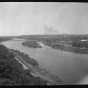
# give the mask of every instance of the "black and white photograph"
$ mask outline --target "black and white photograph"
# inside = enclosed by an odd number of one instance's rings
[[[78,2],[0,2],[0,86],[17,86],[44,85],[49,86],[56,85],[88,85],[88,3]]]

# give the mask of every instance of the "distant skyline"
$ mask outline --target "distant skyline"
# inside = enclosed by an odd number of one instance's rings
[[[64,2],[0,2],[0,36],[9,36],[22,35],[39,34],[60,34],[64,33],[69,34],[88,34],[88,3],[79,3],[73,2],[75,3],[67,2],[62,3]]]

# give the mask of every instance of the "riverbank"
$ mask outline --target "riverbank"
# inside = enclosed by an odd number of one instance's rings
[[[22,45],[25,46],[35,48],[41,48],[43,47],[39,45],[36,41],[30,41],[32,40],[28,41],[22,42]]]
[[[19,59],[16,54],[6,47],[4,45],[0,44],[0,86],[16,86],[20,85],[18,86],[31,85],[47,85],[47,81],[43,79],[37,78],[39,77],[35,77],[31,74],[31,70],[29,69],[24,69],[23,64],[18,61]],[[25,65],[27,66],[26,63]]]
[[[0,37],[0,43],[6,41],[8,41],[12,39],[11,37]]]
[[[25,53],[18,51],[20,50],[15,50],[11,49],[12,51],[16,53],[16,54],[20,56],[20,58],[24,59],[25,57],[25,61],[30,64],[34,66],[39,66],[38,62],[34,59],[29,57],[27,54],[23,54]]]
[[[46,69],[42,69],[38,65],[35,66],[35,65],[33,66],[33,64],[30,64],[30,60],[29,60],[29,62],[27,60],[23,59],[26,58],[25,56],[28,56],[21,52],[16,50],[13,50],[13,49],[10,50],[14,53],[15,53],[15,54],[19,58],[19,60],[21,60],[21,62],[25,65],[30,69],[33,76],[42,78],[42,79],[47,80],[50,85],[67,85],[65,83],[56,76],[54,76],[48,73]],[[20,57],[23,56],[24,58]],[[30,59],[30,56],[29,59]],[[28,58],[28,57],[27,57]]]
[[[65,51],[77,53],[84,54],[88,54],[88,48],[77,48],[70,46],[66,46],[62,44],[47,44],[46,42],[42,42],[43,44],[49,46],[54,49],[58,49],[57,50],[59,49]]]

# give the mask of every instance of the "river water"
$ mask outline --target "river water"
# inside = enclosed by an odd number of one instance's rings
[[[22,41],[16,41],[10,40],[12,41],[6,41],[1,44],[3,44],[9,48],[19,50],[22,52],[26,53],[27,54],[32,58],[33,58],[38,61],[38,62],[40,66],[40,67],[45,68],[51,73],[54,75],[57,75],[59,79],[60,79],[64,82],[68,84],[88,84],[88,55],[86,54],[77,54],[70,52],[64,51],[53,49],[50,47],[45,45],[40,42],[38,43],[43,47],[41,48],[31,48],[24,46],[20,43],[22,43]]]

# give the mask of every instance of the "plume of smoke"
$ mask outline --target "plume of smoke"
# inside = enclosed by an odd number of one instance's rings
[[[45,26],[44,29],[44,34],[58,34],[58,31],[54,29],[51,27],[49,27]]]

